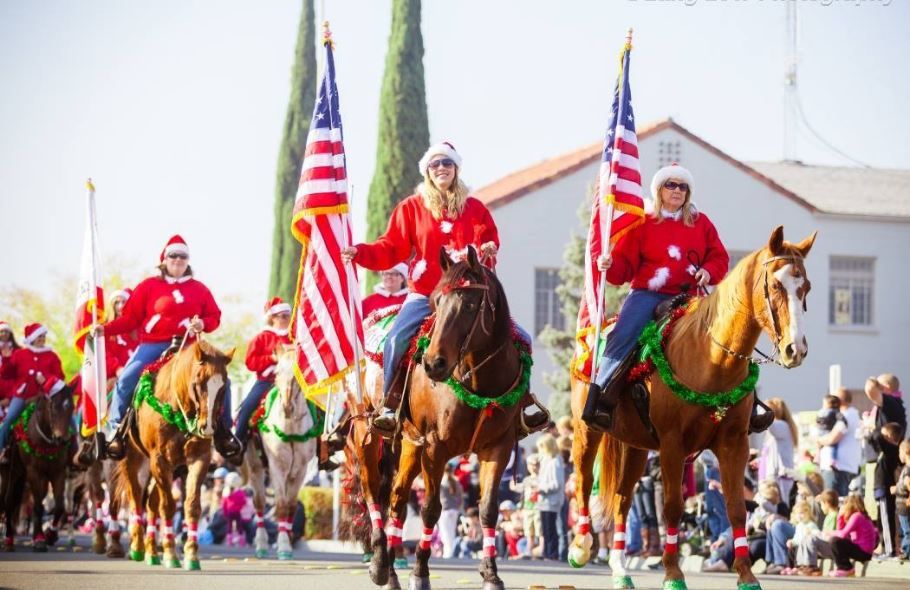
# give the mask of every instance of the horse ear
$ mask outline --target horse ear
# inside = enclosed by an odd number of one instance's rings
[[[443,273],[447,272],[450,267],[452,262],[445,248],[441,246],[439,255],[440,257],[440,265],[442,269]]]
[[[783,226],[777,226],[772,232],[768,244],[768,249],[772,255],[779,255],[783,249]]]
[[[805,259],[812,247],[817,236],[817,230],[808,237],[794,246],[800,253]]]
[[[469,245],[467,249],[467,254],[468,260],[470,267],[474,270],[480,270],[480,265],[475,248]]]
[[[227,358],[227,363],[230,364],[236,351],[236,347],[232,347],[224,354]]]

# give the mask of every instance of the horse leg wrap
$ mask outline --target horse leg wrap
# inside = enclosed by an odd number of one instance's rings
[[[198,541],[198,523],[192,522],[187,524],[187,543],[193,542],[194,543]]]
[[[174,532],[171,520],[164,520],[164,535],[166,540],[173,542],[175,538]]]
[[[379,503],[371,503],[368,507],[373,530],[381,530],[383,527],[383,521],[382,514]]]
[[[497,555],[495,543],[495,528],[483,528],[483,556],[487,558],[495,558]]]
[[[104,516],[101,502],[96,502],[95,511],[95,520],[100,523],[103,522]]]
[[[618,550],[624,552],[626,544],[625,545],[626,537],[625,524],[623,523],[621,524],[616,524],[613,537],[613,549],[614,551]]]
[[[580,508],[577,523],[577,534],[581,535],[585,535],[591,533],[591,522],[588,507]]]
[[[391,549],[402,545],[402,523],[400,519],[392,517],[386,530],[388,541],[388,547]]]
[[[734,528],[733,531],[734,557],[738,559],[741,558],[749,558],[749,545],[746,536],[745,528]]]
[[[665,551],[667,554],[678,553],[678,528],[674,527],[667,527],[666,536]]]
[[[257,528],[264,528],[265,526],[264,517],[262,512],[258,512],[256,516],[255,517],[255,523]]]
[[[429,550],[431,547],[433,535],[433,528],[424,528],[421,537],[419,544],[420,549]]]
[[[157,532],[157,519],[154,517],[148,520],[148,524],[146,528],[146,536],[153,540],[155,539]]]

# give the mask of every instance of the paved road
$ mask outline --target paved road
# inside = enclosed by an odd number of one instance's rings
[[[311,553],[298,555],[295,561],[255,560],[245,551],[206,547],[203,551],[203,572],[187,572],[147,566],[124,560],[113,560],[91,554],[87,549],[87,541],[80,538],[81,551],[51,549],[48,554],[35,554],[27,547],[19,546],[16,553],[0,555],[0,588],[72,590],[248,590],[264,589],[349,590],[374,588],[370,583],[364,566],[352,555]],[[588,590],[611,588],[611,580],[605,569],[591,566],[582,570],[572,570],[568,566],[519,561],[501,564],[500,573],[509,589],[526,589],[533,583],[556,589],[562,585]],[[765,590],[830,590],[834,584],[840,589],[871,588],[886,590],[909,589],[910,583],[905,579],[842,579],[763,577],[761,581]],[[431,564],[433,590],[479,588],[481,583],[476,562],[433,560]],[[687,574],[689,588],[736,590],[735,577],[730,574]],[[661,589],[662,575],[653,573],[635,574],[633,578],[639,589]],[[401,579],[406,588],[406,578],[404,574]]]

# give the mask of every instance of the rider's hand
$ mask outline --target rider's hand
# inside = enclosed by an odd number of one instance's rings
[[[599,271],[604,272],[608,270],[612,264],[612,256],[609,254],[603,254],[598,257],[596,261],[597,267]]]
[[[202,332],[204,328],[204,324],[202,320],[198,316],[194,316],[189,322],[189,327],[193,332],[198,334]]]
[[[357,252],[356,246],[349,246],[342,249],[340,253],[342,259],[344,263],[351,263],[353,260]]]
[[[497,245],[493,241],[489,241],[481,245],[480,250],[483,256],[491,257],[495,257],[498,251]]]
[[[101,324],[97,324],[94,329],[94,335],[96,338],[100,338],[104,336],[104,326]]]
[[[35,378],[36,382],[40,385],[44,385],[46,381],[46,379],[42,372],[37,372],[35,376]]]
[[[701,268],[695,273],[694,277],[699,287],[703,287],[709,283],[710,279],[710,273],[703,268]]]

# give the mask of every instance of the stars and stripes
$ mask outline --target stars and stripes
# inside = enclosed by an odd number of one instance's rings
[[[590,349],[594,346],[595,319],[592,314],[603,324],[602,310],[605,282],[596,265],[596,259],[601,255],[609,252],[603,236],[608,236],[609,246],[613,245],[624,235],[643,221],[644,207],[635,120],[631,102],[629,71],[631,31],[620,58],[620,70],[614,92],[610,123],[607,130],[597,186],[593,202],[585,254],[585,285],[577,322],[575,375],[587,378],[592,373]]]
[[[319,396],[327,391],[329,385],[342,377],[353,367],[363,345],[361,309],[356,275],[343,264],[340,254],[342,248],[352,243],[352,234],[349,221],[346,171],[342,127],[330,34],[326,32],[324,43],[326,53],[325,70],[319,89],[309,132],[294,209],[291,232],[303,245],[291,330],[298,348],[298,378],[307,396],[320,404]]]

